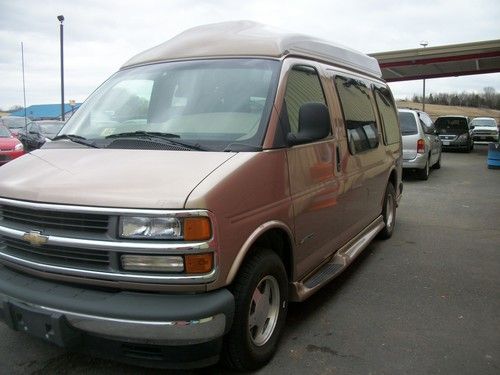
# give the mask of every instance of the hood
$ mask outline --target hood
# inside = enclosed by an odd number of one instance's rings
[[[179,209],[184,207],[186,199],[192,190],[210,173],[234,155],[233,153],[184,151],[118,150],[81,148],[83,149],[40,149],[8,163],[0,168],[0,197],[40,202],[107,207]]]
[[[0,150],[5,151],[9,150],[13,150],[16,145],[20,143],[20,142],[17,138],[11,137],[7,138],[0,138]]]

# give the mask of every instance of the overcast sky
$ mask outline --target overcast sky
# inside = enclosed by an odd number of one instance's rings
[[[306,0],[300,1],[240,0],[74,0],[70,1],[44,0],[0,0],[0,108],[7,109],[14,105],[22,105],[21,41],[24,45],[27,105],[60,102],[59,25],[57,15],[64,14],[65,98],[82,101],[101,83],[133,55],[167,40],[186,29],[198,25],[223,21],[244,19],[257,21],[288,30],[312,35],[351,47],[366,53],[415,48],[419,47],[419,41],[426,40],[432,46],[496,39],[500,38],[500,0],[402,0],[398,1],[344,0]],[[427,80],[427,92],[443,92],[480,91],[488,85],[500,93],[500,73],[465,77]],[[414,93],[421,93],[421,80],[390,84],[397,98],[411,97]]]

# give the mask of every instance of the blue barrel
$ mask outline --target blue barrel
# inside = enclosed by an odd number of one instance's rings
[[[487,164],[488,168],[493,169],[495,169],[500,168],[500,143],[490,143],[489,146],[487,158]]]

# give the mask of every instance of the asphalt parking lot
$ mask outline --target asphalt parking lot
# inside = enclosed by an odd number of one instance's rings
[[[486,169],[487,146],[476,146],[471,154],[443,153],[441,170],[433,171],[428,181],[420,181],[408,176],[405,180],[404,195],[397,213],[397,227],[394,235],[389,241],[374,241],[344,274],[304,303],[291,305],[285,334],[275,359],[258,373],[266,374],[500,374],[500,170]],[[143,369],[65,352],[0,325],[0,374],[121,374],[170,373]],[[201,373],[228,373],[220,367],[211,367]]]

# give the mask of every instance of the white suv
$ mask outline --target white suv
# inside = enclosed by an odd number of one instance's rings
[[[487,117],[477,117],[472,120],[470,124],[472,131],[474,141],[482,141],[489,142],[487,141],[499,142],[499,131],[498,126],[495,119]]]

